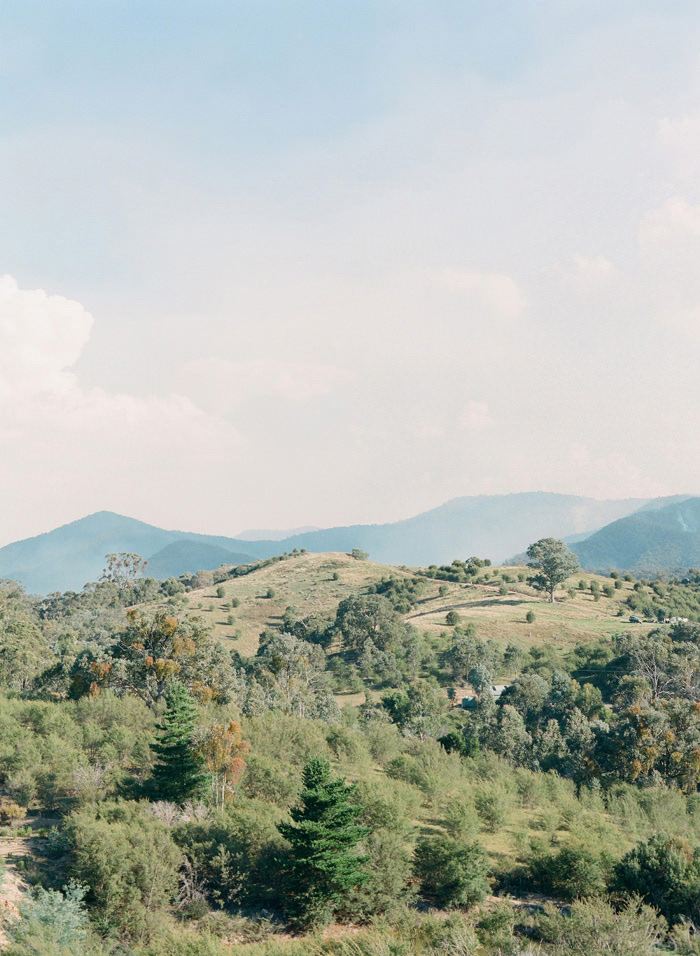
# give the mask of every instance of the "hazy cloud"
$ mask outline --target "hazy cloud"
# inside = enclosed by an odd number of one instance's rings
[[[444,269],[436,275],[437,281],[450,291],[463,296],[472,307],[489,312],[492,316],[514,319],[521,315],[526,305],[525,296],[515,280],[509,275],[458,269]]]

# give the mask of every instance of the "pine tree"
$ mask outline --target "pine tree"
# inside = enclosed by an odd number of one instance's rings
[[[203,764],[203,758],[195,748],[193,741],[197,718],[197,708],[187,688],[179,682],[172,682],[166,696],[167,707],[162,720],[158,726],[158,739],[151,747],[157,758],[153,774],[153,784],[158,799],[181,803],[201,792],[207,779]]]
[[[278,824],[278,829],[291,846],[284,870],[288,914],[293,923],[302,928],[321,925],[329,921],[348,891],[364,882],[367,876],[363,868],[366,859],[355,851],[358,844],[370,831],[357,822],[362,809],[353,801],[355,787],[332,775],[328,761],[315,757],[305,767],[299,805],[291,811],[293,823]]]

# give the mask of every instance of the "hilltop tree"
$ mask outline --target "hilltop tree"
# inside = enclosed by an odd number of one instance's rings
[[[529,584],[536,589],[546,592],[549,596],[550,602],[554,603],[554,593],[556,588],[577,571],[579,567],[577,559],[564,542],[553,538],[543,538],[531,544],[527,550],[530,568],[536,569],[538,573],[528,579]]]
[[[120,591],[124,591],[132,585],[136,578],[144,574],[148,562],[137,553],[122,552],[107,554],[105,559],[106,563],[100,581],[114,583]]]
[[[364,868],[365,858],[357,853],[357,845],[369,833],[369,829],[357,823],[363,809],[354,801],[355,787],[332,775],[329,763],[323,758],[314,758],[305,767],[299,805],[290,811],[293,822],[279,824],[278,829],[291,846],[283,869],[289,917],[299,927],[319,926],[328,922],[350,891],[365,882],[367,875]]]
[[[194,743],[197,718],[197,708],[187,688],[176,680],[170,684],[166,697],[167,706],[164,716],[158,727],[158,737],[152,748],[157,760],[153,774],[153,785],[159,799],[180,803],[202,792],[207,779],[203,756]]]

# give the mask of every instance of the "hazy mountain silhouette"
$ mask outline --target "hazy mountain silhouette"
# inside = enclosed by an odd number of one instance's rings
[[[385,524],[357,525],[304,532],[279,540],[252,540],[161,529],[140,521],[109,512],[99,512],[53,530],[0,548],[0,577],[18,580],[31,592],[44,593],[55,590],[76,589],[100,576],[106,553],[133,550],[149,560],[149,573],[160,578],[228,563],[238,563],[299,548],[315,551],[348,551],[356,547],[367,551],[374,561],[397,564],[424,565],[447,562],[474,554],[500,561],[524,550],[531,541],[546,535],[561,537],[590,533],[643,507],[656,505],[647,499],[603,500],[541,492],[461,497],[408,519]]]
[[[616,569],[633,571],[637,574],[650,576],[663,572],[673,572],[685,570],[690,567],[700,567],[700,497],[678,498],[658,508],[645,508],[605,526],[587,539],[572,546],[583,566],[592,570]]]

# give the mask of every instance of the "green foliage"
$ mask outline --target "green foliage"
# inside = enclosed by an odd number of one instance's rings
[[[447,726],[447,699],[435,681],[420,680],[412,683],[404,690],[396,691],[384,696],[382,702],[392,721],[397,724],[405,735],[424,739],[428,737],[438,737],[445,733]]]
[[[575,556],[563,542],[553,538],[543,538],[531,544],[527,550],[530,566],[539,572],[528,580],[532,586],[549,594],[550,602],[554,602],[554,593],[557,587],[578,570],[578,562]]]
[[[69,883],[63,892],[37,887],[31,895],[22,900],[19,906],[19,920],[7,924],[7,932],[10,942],[10,951],[37,951],[36,947],[40,945],[45,953],[52,947],[72,952],[83,951],[90,934],[89,917],[84,901],[86,888],[76,883]]]
[[[333,775],[327,761],[315,757],[304,768],[300,802],[291,812],[292,822],[279,824],[278,829],[290,846],[283,864],[286,908],[290,919],[295,925],[303,927],[322,925],[330,920],[341,905],[347,893],[366,881],[365,858],[357,852],[357,846],[368,834],[368,829],[358,822],[362,809],[354,799],[356,789]]]
[[[696,922],[700,921],[700,847],[693,848],[682,840],[661,835],[655,835],[626,854],[614,869],[613,887],[616,891],[638,896],[656,908],[671,922],[687,919]]]
[[[570,901],[591,896],[600,896],[605,893],[610,865],[608,860],[582,846],[564,846],[553,852],[539,850],[530,858],[528,866],[527,883],[528,888],[537,887],[543,892],[559,899]]]
[[[422,836],[416,847],[415,870],[421,884],[421,892],[427,899],[442,907],[468,907],[481,901],[489,891],[487,858],[479,844],[444,835]]]
[[[67,820],[65,833],[70,852],[69,874],[80,884],[88,887],[86,901],[91,905],[94,918],[100,928],[106,931],[113,930],[127,938],[138,939],[148,935],[150,916],[172,902],[176,896],[178,885],[178,870],[182,862],[182,855],[167,827],[150,813],[147,805],[122,802],[104,802],[74,812]]]
[[[156,759],[153,774],[153,791],[159,799],[180,803],[202,793],[207,780],[202,757],[198,751],[194,738],[197,720],[197,708],[187,689],[178,682],[172,682],[168,691],[165,714],[158,727],[157,739],[151,746]]]
[[[664,921],[653,908],[632,900],[620,910],[616,910],[609,902],[597,900],[583,900],[573,904],[569,911],[565,913],[550,905],[545,908],[545,914],[536,921],[536,931],[539,937],[548,947],[545,951],[553,956],[583,956],[604,953],[614,956],[657,956],[666,928]]]
[[[188,821],[179,825],[173,833],[174,839],[187,855],[197,876],[197,887],[213,905],[232,907],[267,907],[276,905],[278,896],[277,877],[277,864],[283,844],[277,828],[283,812],[266,801],[239,799],[235,803],[229,804],[222,811],[201,821]]]

